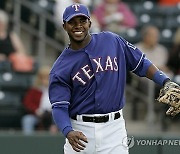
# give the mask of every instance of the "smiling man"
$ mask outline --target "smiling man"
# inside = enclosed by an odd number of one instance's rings
[[[110,32],[103,32],[96,34],[91,34],[89,32],[91,25],[90,15],[87,7],[81,4],[73,4],[65,9],[63,16],[63,26],[69,37],[70,43],[58,58],[54,64],[50,73],[49,96],[52,106],[52,113],[55,123],[66,138],[66,142],[64,146],[64,154],[74,154],[78,153],[85,154],[128,154],[127,141],[127,135],[122,110],[125,104],[124,94],[126,82],[126,75],[127,71],[131,71],[139,76],[151,79],[156,83],[166,88],[166,83],[171,84],[170,79],[163,73],[156,68],[145,56],[139,49],[118,35]],[[176,108],[171,108],[171,112],[177,111]]]
[[[80,8],[80,4],[73,4],[68,10],[67,8],[63,15],[63,22],[64,22],[63,26],[66,32],[68,33],[71,44],[71,46],[74,45],[76,46],[71,48],[74,48],[72,49],[80,48],[89,43],[91,37],[89,33],[89,29],[91,26],[90,16],[89,11],[85,8],[81,6]],[[78,47],[76,44],[76,43],[78,43]],[[74,18],[75,17],[77,18]]]

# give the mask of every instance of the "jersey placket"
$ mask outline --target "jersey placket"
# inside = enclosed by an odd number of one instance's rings
[[[95,96],[95,103],[94,101],[95,105],[95,112],[96,112],[100,111],[101,113],[100,105],[101,99],[100,101],[101,95],[100,97],[101,93],[100,83],[101,81],[101,73],[103,72],[96,72],[97,67],[95,63],[93,62],[92,61],[93,58],[96,58],[91,55],[87,53],[89,52],[85,51],[88,55],[90,60],[91,64],[94,74],[94,76],[96,81],[97,87],[96,85]]]

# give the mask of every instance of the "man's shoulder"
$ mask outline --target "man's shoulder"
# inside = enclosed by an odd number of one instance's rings
[[[96,33],[92,33],[93,38],[94,38],[98,41],[100,42],[109,41],[111,40],[112,41],[116,39],[118,37],[120,37],[118,35],[112,32],[108,31],[101,31],[103,32]]]
[[[63,67],[63,62],[66,56],[66,49],[65,49],[56,60],[53,65],[51,70],[50,73],[53,73],[57,71],[58,70],[59,70],[63,69],[64,65]]]
[[[114,33],[109,31],[101,31],[103,32],[96,33],[92,33],[93,36],[101,37],[105,36],[108,37],[106,36],[113,37],[117,36],[118,35]]]

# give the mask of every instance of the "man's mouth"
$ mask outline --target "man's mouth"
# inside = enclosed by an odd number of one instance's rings
[[[77,36],[79,36],[83,34],[83,32],[81,31],[76,31],[73,33]]]

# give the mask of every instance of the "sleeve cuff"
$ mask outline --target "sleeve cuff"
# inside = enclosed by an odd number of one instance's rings
[[[164,73],[161,71],[159,70],[155,72],[152,80],[156,83],[160,85],[161,86],[163,86],[166,81],[170,80],[168,76]]]
[[[63,133],[65,137],[66,137],[69,132],[74,130],[72,128],[71,126],[68,126],[64,128],[62,133]]]

